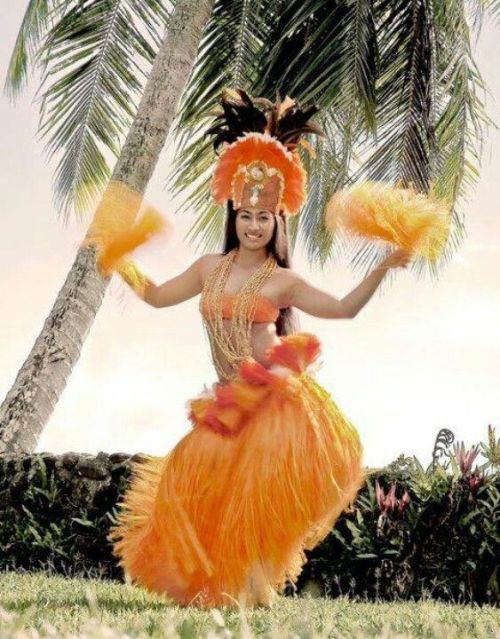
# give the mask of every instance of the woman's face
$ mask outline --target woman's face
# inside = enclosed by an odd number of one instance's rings
[[[275,217],[273,212],[266,209],[246,207],[237,210],[236,215],[236,232],[240,244],[252,250],[264,247],[268,244],[272,237],[275,224]]]

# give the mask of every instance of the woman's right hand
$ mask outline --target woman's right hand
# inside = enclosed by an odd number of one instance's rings
[[[411,261],[413,257],[412,253],[409,252],[404,249],[397,249],[383,260],[380,264],[378,268],[384,269],[397,268],[399,267],[406,268]]]

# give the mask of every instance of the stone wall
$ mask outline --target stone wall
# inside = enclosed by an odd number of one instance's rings
[[[69,575],[99,576],[122,579],[123,573],[111,551],[111,546],[106,536],[117,512],[117,504],[129,481],[131,463],[142,456],[119,453],[108,454],[101,452],[96,455],[72,452],[59,455],[49,453],[27,454],[0,454],[0,570],[10,569],[33,570],[46,568]]]

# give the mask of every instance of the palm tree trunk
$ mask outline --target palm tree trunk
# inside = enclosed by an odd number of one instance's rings
[[[109,279],[101,277],[96,268],[95,248],[90,247],[79,249],[71,269],[39,336],[0,408],[0,453],[33,452],[39,437],[55,406],[79,357],[82,346],[101,304]],[[113,172],[112,179],[122,181],[143,194],[152,175],[176,112],[178,102],[195,61],[203,30],[211,15],[214,0],[177,0],[166,34],[153,65],[138,111]]]

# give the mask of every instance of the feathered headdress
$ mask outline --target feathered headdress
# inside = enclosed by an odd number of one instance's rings
[[[205,135],[214,135],[214,149],[223,147],[214,171],[212,185],[212,194],[216,202],[222,205],[232,199],[235,208],[256,206],[293,215],[298,213],[306,197],[307,185],[307,175],[297,150],[299,143],[308,148],[307,142],[300,137],[308,133],[324,136],[322,130],[309,120],[319,109],[314,105],[302,109],[296,101],[287,96],[282,102],[278,97],[276,104],[264,98],[252,98],[242,89],[223,91],[220,101],[222,109],[216,112],[217,123],[207,131]]]

